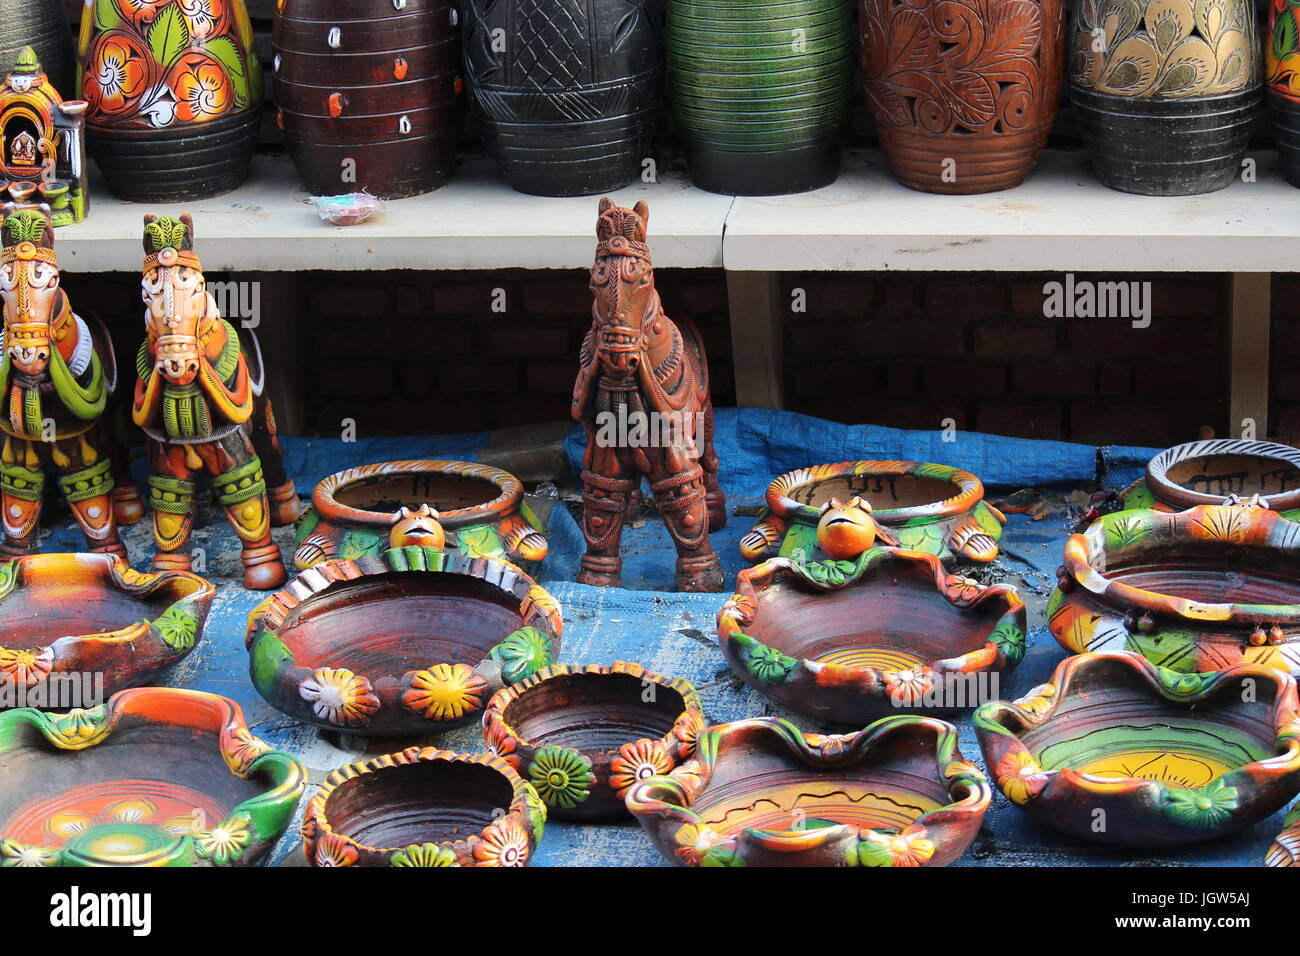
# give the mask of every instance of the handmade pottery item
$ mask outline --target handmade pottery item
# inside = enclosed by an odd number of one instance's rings
[[[80,94],[87,102],[87,143],[109,189],[122,199],[137,202],[183,202],[211,197],[237,188],[246,178],[260,129],[262,80],[245,0],[98,0],[82,17],[79,47],[81,66]]]
[[[992,795],[987,778],[957,750],[957,729],[942,720],[900,715],[880,720],[860,732],[841,736],[803,734],[790,722],[767,717],[710,726],[700,736],[697,756],[665,776],[651,777],[632,786],[626,805],[666,859],[681,866],[945,866],[957,859],[977,834]]]
[[[54,715],[28,708],[0,714],[0,843],[0,866],[240,866],[252,864],[281,836],[291,819],[307,781],[305,768],[292,756],[272,749],[252,734],[237,703],[217,695],[169,688],[123,690],[98,707]]]
[[[289,152],[310,193],[327,196],[365,192],[387,200],[427,193],[445,184],[451,171],[462,116],[460,35],[456,5],[448,0],[278,0],[273,31],[275,100]]]
[[[85,219],[88,197],[84,134],[85,101],[63,100],[43,69],[32,47],[25,47],[0,90],[0,201],[39,201],[50,205],[53,225],[57,227]]]
[[[1191,195],[1223,189],[1238,176],[1261,97],[1261,65],[1253,0],[1082,0],[1075,17],[1070,84],[1071,105],[1098,179],[1109,188],[1148,195]]]
[[[1284,828],[1275,839],[1266,854],[1265,865],[1273,867],[1291,867],[1300,865],[1300,806],[1296,806],[1288,813],[1284,822]]]
[[[1062,0],[903,0],[861,0],[859,18],[862,64],[868,103],[892,173],[907,187],[933,193],[972,194],[1012,188],[1025,181],[1052,131],[1060,98],[1064,59],[1064,6]]]
[[[305,856],[316,867],[373,866],[412,867],[526,867],[542,836],[547,814],[539,795],[506,762],[490,754],[465,755],[429,747],[415,747],[333,771],[308,804],[302,826]]]
[[[0,76],[12,71],[24,49],[32,48],[61,97],[70,98],[76,94],[76,64],[67,10],[63,0],[0,0]]]
[[[872,506],[869,513],[889,544],[974,563],[995,560],[1005,517],[984,499],[983,483],[973,474],[946,466],[926,463],[862,461],[815,466],[790,472],[775,479],[766,490],[766,508],[755,527],[741,539],[741,555],[752,563],[780,555],[800,561],[829,556],[818,547],[818,526],[831,502],[850,502],[854,497]]]
[[[1300,76],[1296,73],[1300,62],[1300,8],[1286,0],[1273,0],[1269,5],[1268,21],[1269,31],[1265,44],[1265,84],[1267,101],[1272,115],[1275,138],[1282,174],[1292,185],[1300,187]]]
[[[692,685],[681,679],[660,676],[634,663],[616,662],[609,666],[589,665],[577,669],[556,664],[494,694],[483,716],[484,736],[490,748],[534,786],[554,819],[586,821],[626,818],[625,797],[637,780],[665,774],[694,753],[697,739],[705,724],[699,697]]]
[[[974,720],[986,763],[1005,796],[1039,822],[1079,838],[1107,844],[1149,847],[1172,846],[1212,839],[1249,826],[1277,811],[1300,792],[1300,730],[1296,686],[1292,678],[1264,666],[1242,665],[1209,674],[1175,673],[1129,653],[1100,653],[1068,658],[1059,665],[1052,679],[1014,702],[994,701],[977,709]]]
[[[253,685],[272,705],[292,717],[317,726],[363,736],[398,737],[427,736],[476,720],[492,694],[503,686],[526,679],[558,657],[563,626],[559,603],[523,572],[503,562],[412,545],[353,560],[330,560],[305,572],[251,613],[246,638]]]
[[[1300,518],[1300,451],[1290,446],[1264,441],[1229,439],[1210,439],[1175,446],[1154,457],[1147,465],[1145,475],[1121,494],[1122,506],[1127,509],[1149,508],[1164,512],[1182,511],[1196,506],[1220,504],[1233,494],[1243,499],[1258,496],[1289,520]]]
[[[544,560],[548,547],[540,521],[524,499],[524,486],[511,474],[490,466],[460,461],[414,460],[362,466],[332,475],[317,485],[312,494],[312,508],[298,522],[295,564],[301,571],[333,558],[352,559],[379,554],[391,546],[418,543],[441,548],[444,542],[467,557],[487,557],[515,563],[528,568]],[[431,511],[420,519],[430,525],[423,530],[435,536],[434,523],[444,539],[417,541],[411,533],[420,508],[427,505]],[[395,526],[394,515],[404,509],[411,513]]]
[[[618,586],[621,572],[620,540],[630,506],[643,478],[648,479],[658,510],[677,549],[676,586],[679,591],[722,591],[721,565],[708,536],[726,525],[725,497],[717,478],[719,464],[713,445],[713,411],[703,339],[692,322],[667,318],[656,289],[647,238],[649,209],[643,201],[630,210],[601,199],[596,233],[598,241],[590,285],[595,300],[592,326],[584,339],[571,409],[573,418],[583,425],[587,442],[583,460],[583,531],[587,544],[577,581],[593,586]]]

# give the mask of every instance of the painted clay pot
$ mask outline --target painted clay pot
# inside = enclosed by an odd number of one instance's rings
[[[557,664],[495,694],[484,714],[484,735],[488,745],[536,788],[552,818],[585,821],[626,818],[625,796],[639,779],[667,773],[692,754],[705,723],[699,697],[689,682],[652,673],[636,663],[616,662],[609,666],[590,665],[576,669]]]
[[[362,466],[327,477],[312,492],[312,508],[299,520],[294,562],[301,571],[327,560],[378,555],[390,546],[394,514],[403,508],[414,511],[429,504],[449,546],[468,557],[488,557],[532,567],[544,560],[548,547],[539,520],[524,500],[523,484],[507,472],[485,465],[457,461],[413,460]]]
[[[354,560],[337,559],[306,571],[251,613],[246,638],[253,686],[277,709],[308,724],[361,736],[412,737],[440,733],[479,718],[490,696],[504,685],[525,679],[557,658],[563,626],[559,604],[525,574],[507,563],[419,547],[406,547]]]
[[[12,72],[22,50],[29,46],[33,48],[47,75],[61,96],[67,100],[74,100],[77,86],[74,54],[67,10],[62,0],[0,0],[0,77]]]
[[[961,856],[978,831],[992,796],[988,781],[958,750],[956,728],[940,720],[900,715],[880,720],[864,730],[844,736],[804,735],[789,721],[763,717],[713,726],[701,733],[697,757],[667,775],[641,780],[627,796],[627,806],[666,859],[681,866],[946,866]]]
[[[0,564],[0,707],[16,705],[62,709],[55,701],[68,692],[81,693],[78,706],[100,696],[153,681],[190,653],[200,638],[216,589],[210,582],[188,572],[139,573],[113,554],[49,554],[24,556]]]
[[[766,490],[766,509],[755,527],[741,539],[741,555],[752,563],[780,555],[802,562],[826,556],[817,545],[817,530],[824,509],[833,499],[845,503],[856,497],[872,506],[871,515],[879,529],[901,547],[964,561],[987,562],[996,559],[1005,516],[985,501],[983,483],[973,474],[946,466],[912,462],[857,461],[817,466],[795,470],[775,479]]]
[[[465,755],[429,747],[412,747],[397,753],[346,766],[331,773],[307,805],[301,830],[307,862],[316,867],[370,866],[397,867],[525,867],[541,839],[547,810],[535,791],[506,762],[490,754]]]
[[[1265,44],[1265,82],[1266,96],[1272,118],[1282,174],[1294,186],[1300,187],[1300,75],[1296,72],[1300,63],[1300,9],[1284,0],[1271,0],[1268,14],[1269,32]]]
[[[273,30],[275,101],[291,157],[311,194],[328,196],[365,191],[381,198],[395,199],[426,193],[443,185],[450,175],[462,116],[460,35],[456,7],[450,0],[280,0]]]
[[[841,145],[851,101],[852,44],[850,7],[841,0],[668,0],[665,36],[669,94],[684,143],[691,177],[696,187],[723,194],[772,195],[802,192],[829,184],[838,176]]]
[[[0,840],[0,866],[242,866],[254,863],[285,832],[307,783],[306,769],[292,756],[275,750],[252,734],[237,703],[216,695],[172,688],[145,688],[122,691],[97,708],[54,714],[23,708],[0,715]]]
[[[1285,820],[1283,829],[1277,836],[1267,852],[1264,864],[1271,867],[1291,867],[1300,865],[1300,805],[1291,809]]]
[[[1243,499],[1258,496],[1266,501],[1268,507],[1293,520],[1300,516],[1300,450],[1273,442],[1230,439],[1213,439],[1177,445],[1155,456],[1148,464],[1144,476],[1121,494],[1121,501],[1125,509],[1151,508],[1158,511],[1173,512],[1199,506],[1219,504],[1233,494]]]
[[[1072,654],[1093,651],[1132,651],[1143,655],[1154,664],[1182,672],[1210,672],[1241,663],[1263,664],[1300,676],[1300,526],[1265,508],[1233,504],[1197,507],[1175,514],[1136,509],[1102,516],[1083,533],[1068,538],[1056,588],[1047,607],[1049,629]]]
[[[1254,0],[1145,0],[1135,6],[1125,0],[1082,0],[1076,18],[1071,50],[1070,97],[1079,128],[1099,180],[1111,189],[1149,195],[1191,195],[1223,189],[1239,174],[1262,89]]]
[[[1159,847],[1200,842],[1248,827],[1277,811],[1300,791],[1300,724],[1296,722],[1297,699],[1295,680],[1270,668],[1244,664],[1215,673],[1181,674],[1155,666],[1134,653],[1104,653],[1075,656],[1060,663],[1052,679],[1014,702],[997,701],[982,706],[973,717],[986,763],[1004,795],[1038,822],[1084,840],[1124,846]]]
[[[863,71],[868,103],[892,173],[906,186],[927,192],[955,194],[982,193],[1016,187],[1029,175],[1052,130],[1059,103],[1064,61],[1064,0],[904,0],[861,0],[859,17]]]

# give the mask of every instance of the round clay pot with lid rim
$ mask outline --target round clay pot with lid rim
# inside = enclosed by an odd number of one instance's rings
[[[625,818],[624,797],[638,780],[670,771],[695,751],[696,741],[705,724],[699,696],[688,681],[660,676],[637,664],[618,661],[608,666],[569,667],[556,664],[496,693],[484,713],[484,737],[492,751],[504,759],[536,788],[553,818],[584,821]]]
[[[1197,506],[1221,504],[1230,495],[1246,498],[1257,495],[1266,501],[1268,507],[1293,520],[1300,516],[1300,450],[1291,446],[1265,441],[1233,439],[1208,439],[1174,446],[1152,458],[1146,467],[1145,475],[1121,494],[1125,509],[1150,508],[1161,511],[1180,511]]]
[[[0,0],[0,78],[12,71],[23,48],[29,46],[33,47],[45,71],[64,100],[75,100],[77,88],[75,58],[67,9],[64,0]]]
[[[1267,101],[1270,109],[1282,173],[1289,183],[1300,188],[1300,74],[1296,71],[1300,63],[1300,9],[1284,0],[1272,0],[1269,5],[1268,20],[1269,31],[1265,41],[1265,84]]]

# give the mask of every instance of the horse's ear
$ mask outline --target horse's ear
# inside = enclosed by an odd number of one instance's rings
[[[649,211],[648,203],[642,200],[637,202],[633,208],[633,212],[635,212],[640,219],[644,228],[648,233]]]
[[[600,214],[606,213],[611,209],[615,208],[615,204],[611,198],[606,196],[601,198],[598,205],[598,210]]]
[[[158,218],[155,214],[148,213],[143,216],[144,229],[143,242],[144,251],[148,254],[154,251],[148,232],[148,228],[156,222]]]
[[[186,234],[185,249],[193,249],[195,234],[193,220],[190,213],[186,212],[180,216],[180,221],[186,226]]]

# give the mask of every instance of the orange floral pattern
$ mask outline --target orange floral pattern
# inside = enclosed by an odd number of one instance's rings
[[[234,98],[233,87],[225,70],[213,60],[201,54],[195,54],[184,57],[172,75],[169,84],[176,101],[176,119],[184,123],[197,123],[208,122],[228,112]]]
[[[995,772],[998,785],[1005,795],[1015,803],[1023,805],[1042,791],[1048,782],[1048,776],[1029,753],[1022,751],[1015,751],[1007,754],[998,762]]]
[[[530,854],[528,833],[516,819],[508,817],[495,823],[484,831],[482,840],[474,846],[473,854],[476,866],[493,867],[522,867],[526,865]]]
[[[669,773],[673,767],[673,762],[661,741],[643,739],[619,747],[619,755],[611,761],[610,785],[620,799],[624,798],[633,785],[641,779]]]
[[[702,714],[699,710],[690,709],[683,713],[674,724],[673,734],[681,744],[680,755],[682,759],[688,758],[694,754],[698,743],[698,738],[705,728],[705,722]]]
[[[48,647],[36,649],[7,649],[0,646],[0,681],[23,686],[31,686],[45,679],[53,669],[54,661],[54,650]]]
[[[108,35],[97,47],[87,67],[84,79],[84,94],[92,111],[113,115],[125,113],[133,109],[146,92],[150,81],[150,61],[142,46],[134,38],[124,34]]]

